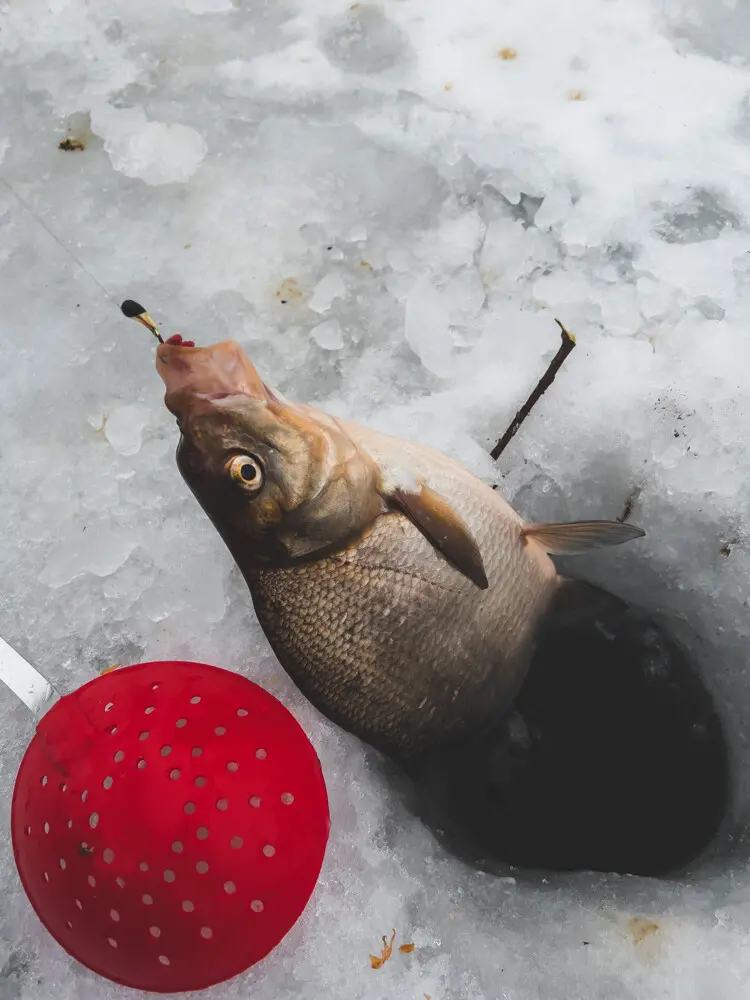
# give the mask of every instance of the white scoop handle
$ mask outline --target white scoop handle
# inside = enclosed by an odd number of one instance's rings
[[[54,703],[59,699],[60,695],[45,677],[30,664],[0,636],[0,680],[26,705],[38,721]]]

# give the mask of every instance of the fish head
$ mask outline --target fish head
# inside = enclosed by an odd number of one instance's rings
[[[242,569],[289,566],[341,550],[363,533],[382,511],[382,501],[377,490],[377,470],[372,461],[354,445],[335,419],[313,408],[290,403],[267,387],[239,344],[229,341],[202,348],[163,344],[157,350],[156,367],[166,386],[165,405],[177,418],[181,436],[177,451],[177,466],[190,489],[223,538]]]

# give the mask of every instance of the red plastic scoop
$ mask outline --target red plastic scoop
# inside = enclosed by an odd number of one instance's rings
[[[233,977],[264,957],[285,935],[303,912],[321,870],[329,829],[328,801],[320,765],[310,742],[289,712],[271,695],[239,675],[204,664],[157,661],[121,669],[97,678],[56,703],[42,718],[20,768],[13,797],[12,830],[14,853],[23,885],[41,921],[66,951],[89,968],[122,985],[158,992],[196,991]]]

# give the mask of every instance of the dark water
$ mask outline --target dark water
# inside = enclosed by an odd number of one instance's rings
[[[728,765],[723,730],[710,697],[684,651],[648,615],[595,588],[573,584],[549,618],[529,674],[511,713],[498,723],[497,732],[430,754],[409,767],[415,784],[409,795],[412,806],[451,851],[465,859],[491,868],[494,861],[555,870],[585,869],[658,876],[688,865],[713,840],[727,807]]]

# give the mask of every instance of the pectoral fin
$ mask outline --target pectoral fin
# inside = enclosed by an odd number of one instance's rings
[[[523,529],[524,537],[535,540],[550,554],[568,555],[577,554],[603,547],[618,545],[645,535],[643,530],[634,526],[620,522],[598,521],[582,521],[562,524],[532,524]]]
[[[438,494],[423,484],[415,492],[397,488],[388,492],[387,499],[410,519],[428,541],[461,573],[483,590],[488,589],[488,581],[479,549],[469,529],[455,510]]]

